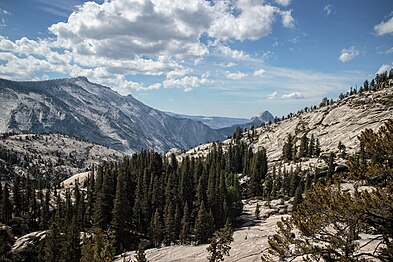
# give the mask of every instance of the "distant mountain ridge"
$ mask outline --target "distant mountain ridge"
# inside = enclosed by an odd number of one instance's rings
[[[241,124],[236,124],[231,126],[218,129],[216,131],[225,136],[229,136],[233,134],[235,130],[239,127],[243,130],[246,129],[250,129],[253,127],[257,127],[261,126],[262,123],[265,123],[274,122],[274,116],[268,111],[263,111],[257,116],[251,118],[247,123]]]
[[[181,119],[191,119],[195,121],[199,121],[215,130],[226,137],[233,134],[237,127],[239,127],[242,129],[249,129],[254,126],[255,127],[259,127],[263,123],[274,122],[274,116],[268,111],[263,111],[257,116],[250,118],[252,119],[240,118],[223,117],[213,116],[193,116],[168,112],[166,113],[174,117]]]
[[[213,129],[218,129],[235,125],[239,125],[248,123],[251,119],[243,118],[230,117],[210,116],[194,116],[169,112],[164,112],[176,118],[182,118],[191,119],[195,121],[199,121],[206,125],[207,125]]]
[[[130,95],[122,96],[108,87],[89,82],[84,76],[75,78],[22,82],[0,79],[0,133],[13,132],[41,133],[48,132],[66,134],[107,146],[120,151],[130,153],[146,149],[152,149],[163,152],[175,147],[186,149],[210,141],[215,141],[223,139],[223,135],[200,122],[187,119],[178,119],[146,105],[137,100]]]

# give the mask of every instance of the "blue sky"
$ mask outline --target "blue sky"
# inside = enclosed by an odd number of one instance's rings
[[[2,0],[0,6],[0,77],[15,80],[37,80],[84,75],[91,81],[109,86],[123,95],[130,94],[148,105],[161,110],[196,115],[213,115],[243,117],[249,118],[267,109],[278,117],[318,103],[324,97],[337,98],[338,94],[363,83],[366,78],[371,79],[378,73],[393,67],[393,0],[337,0],[333,1],[315,0],[171,0],[120,0],[88,2],[77,0]]]

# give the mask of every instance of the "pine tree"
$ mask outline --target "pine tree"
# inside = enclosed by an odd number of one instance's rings
[[[299,258],[311,261],[390,261],[393,255],[393,245],[391,241],[393,234],[393,230],[388,221],[393,221],[393,215],[391,205],[393,201],[392,187],[383,188],[370,192],[361,192],[355,197],[335,186],[325,187],[317,185],[311,190],[306,192],[304,201],[293,213],[291,219],[284,219],[277,223],[279,230],[273,237],[269,238],[270,252],[276,255],[283,261],[292,261]],[[358,244],[360,234],[371,232],[376,235],[381,234],[386,237],[380,238],[380,245],[372,245],[373,241],[369,241],[362,245]],[[372,252],[361,252],[362,248],[370,249]],[[295,236],[293,232],[295,228],[301,232]],[[270,258],[264,259],[271,262]],[[384,248],[379,247],[386,244]],[[320,243],[329,243],[324,245]]]
[[[157,208],[153,216],[150,223],[150,238],[156,247],[160,247],[163,240],[163,228],[161,220],[161,217],[158,209]]]
[[[94,239],[94,261],[106,262],[110,262],[114,260],[113,259],[115,252],[111,239],[106,238],[105,240],[103,231],[101,229],[97,229],[95,232]]]
[[[328,166],[327,179],[330,180],[332,179],[332,175],[334,174],[334,154],[331,152],[329,156],[328,162]]]
[[[303,191],[301,183],[297,186],[294,196],[293,203],[292,202],[293,206],[293,210],[296,210],[298,205],[303,201],[302,195]]]
[[[112,227],[114,231],[115,243],[115,247],[117,251],[120,251],[120,247],[125,245],[126,231],[128,227],[128,217],[130,217],[130,208],[125,190],[125,181],[123,172],[119,172],[117,177],[116,196],[114,202],[114,204],[112,216],[113,218],[111,222]]]
[[[308,139],[305,133],[301,138],[300,143],[299,152],[299,156],[300,158],[306,156],[308,152]]]
[[[137,252],[134,256],[137,262],[148,262],[147,258],[146,257],[144,249],[142,245],[143,244],[140,244]]]
[[[212,233],[213,229],[211,223],[212,218],[209,215],[206,210],[204,202],[201,202],[198,212],[197,218],[196,218],[194,230],[195,236],[196,244],[200,244],[207,243],[208,239]]]
[[[79,261],[81,257],[80,235],[80,233],[78,225],[76,219],[76,217],[74,216],[71,223],[68,225],[61,249],[62,259],[64,261]]]
[[[63,259],[61,249],[62,249],[63,239],[61,232],[60,227],[57,221],[54,221],[50,226],[45,239],[43,253],[42,261],[49,262],[55,262],[62,261]]]
[[[312,157],[312,156],[316,155],[315,146],[315,141],[314,134],[311,134],[310,143],[309,141],[308,150],[308,157]]]
[[[293,150],[293,143],[294,145],[293,137],[290,133],[289,135],[288,133],[287,140],[284,144],[283,149],[283,159],[289,161],[293,160],[293,154],[292,156]]]
[[[12,204],[10,200],[10,196],[9,193],[8,186],[9,185],[5,184],[3,190],[1,211],[0,213],[2,216],[1,218],[3,223],[7,224],[11,220],[12,216],[13,209]]]
[[[267,169],[267,163],[266,150],[263,148],[255,154],[254,155],[252,160],[251,173],[248,190],[249,191],[248,195],[251,197],[252,196],[261,196],[263,192],[262,191],[262,185],[263,181],[265,178],[268,170]]]
[[[45,192],[45,199],[43,198],[41,198],[41,202],[40,219],[40,223],[39,227],[43,230],[48,228],[49,213],[50,195],[50,191],[48,188]]]
[[[229,256],[229,252],[231,248],[230,245],[233,240],[233,231],[231,225],[228,223],[226,223],[224,228],[221,229],[215,232],[212,238],[209,239],[210,245],[206,248],[207,250],[210,254],[208,257],[208,261],[211,262],[222,261],[224,260],[224,256]]]
[[[13,196],[13,210],[16,217],[20,217],[21,216],[22,208],[22,197],[20,185],[20,179],[19,175],[16,175],[14,178],[12,190]]]
[[[165,244],[168,245],[175,242],[176,238],[175,233],[175,224],[174,213],[175,211],[173,206],[172,201],[168,201],[168,204],[166,208],[165,217]]]
[[[81,257],[80,262],[90,262],[94,261],[95,262],[94,257],[94,249],[92,243],[92,241],[86,237],[85,233],[83,236],[83,238],[81,250]]]
[[[186,201],[184,208],[183,216],[181,222],[181,227],[180,240],[181,244],[189,244],[190,240],[191,229],[190,218],[190,214],[188,204]]]

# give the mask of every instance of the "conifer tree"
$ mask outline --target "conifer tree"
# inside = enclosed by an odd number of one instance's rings
[[[85,233],[83,236],[83,238],[81,250],[81,257],[80,262],[90,262],[95,261],[94,258],[94,249],[92,243],[92,241],[86,237]]]
[[[9,185],[5,184],[3,190],[1,211],[0,213],[2,216],[1,218],[3,223],[7,224],[11,219],[12,217],[13,208],[12,205],[10,198],[10,196],[8,186]]]
[[[302,194],[303,192],[301,182],[297,187],[294,195],[293,204],[292,202],[293,206],[293,210],[296,210],[298,205],[303,201]]]
[[[113,218],[111,224],[114,231],[115,243],[115,248],[120,252],[120,245],[124,246],[125,238],[126,238],[125,234],[129,224],[128,218],[130,217],[130,208],[126,194],[125,189],[125,181],[123,172],[119,172],[117,177],[116,196],[114,201],[113,214]]]
[[[229,252],[231,248],[230,245],[233,240],[233,231],[231,225],[228,223],[226,223],[224,228],[221,229],[215,232],[212,238],[209,239],[210,244],[207,248],[207,251],[210,253],[208,257],[208,261],[211,262],[222,261],[224,260],[224,256],[229,256]]]
[[[308,139],[305,133],[301,138],[300,143],[299,152],[299,156],[300,158],[306,156],[308,152]]]
[[[314,134],[311,134],[311,136],[308,147],[308,157],[310,157],[314,156],[316,152],[315,151],[315,141]]]
[[[74,216],[71,223],[67,226],[67,230],[65,232],[65,236],[61,247],[62,261],[79,261],[81,257],[80,237],[80,233],[78,223],[77,225],[76,217]]]
[[[390,261],[393,255],[393,245],[391,241],[393,234],[392,228],[387,221],[393,221],[391,204],[393,200],[392,187],[380,188],[376,191],[359,193],[355,198],[350,193],[341,191],[339,187],[334,186],[326,187],[318,185],[311,190],[306,192],[304,202],[297,207],[290,219],[284,219],[277,223],[279,230],[273,237],[269,238],[270,252],[278,256],[281,261],[292,261],[297,258],[313,261]],[[386,237],[379,238],[381,245],[372,245],[373,241],[368,241],[362,245],[358,244],[359,236],[367,232],[372,232],[376,235],[382,234]],[[295,227],[301,232],[294,237],[293,231]],[[370,248],[372,252],[362,252],[361,248]],[[272,261],[269,257],[265,257],[264,261]]]
[[[173,206],[172,201],[168,201],[168,204],[166,208],[165,217],[165,244],[168,245],[175,242],[176,238],[175,233],[175,224],[174,213],[175,211]]]
[[[266,150],[263,148],[255,154],[254,155],[252,160],[251,175],[249,183],[248,192],[249,190],[249,196],[261,196],[263,192],[262,191],[262,186],[263,180],[264,180],[267,173],[267,163]]]
[[[288,133],[287,140],[284,144],[283,149],[283,159],[289,161],[293,160],[293,154],[292,156],[293,150],[293,146],[294,144],[293,137],[290,133],[289,135]]]
[[[143,244],[140,244],[137,252],[134,256],[137,262],[148,262],[147,258],[146,257],[144,249],[142,245]]]
[[[334,174],[334,154],[331,152],[329,156],[328,162],[328,166],[327,179],[330,180],[332,179],[332,175]]]
[[[190,241],[191,228],[190,217],[189,207],[187,202],[185,202],[183,216],[181,222],[181,227],[180,240],[181,244],[188,244]]]
[[[18,175],[17,174],[14,178],[12,190],[13,196],[13,211],[16,217],[20,217],[21,216],[22,208],[22,197],[20,185],[20,176]]]
[[[197,218],[196,218],[194,230],[195,236],[196,244],[200,244],[207,243],[208,239],[211,235],[213,230],[211,222],[212,218],[207,212],[205,206],[204,202],[201,202],[198,212]]]
[[[63,238],[61,233],[60,226],[57,221],[54,221],[50,226],[47,232],[47,234],[45,239],[43,252],[41,259],[46,262],[55,262],[62,261],[63,259],[61,250],[62,248]]]
[[[115,252],[111,239],[105,238],[104,236],[104,232],[100,229],[96,229],[94,237],[94,261],[107,262],[112,262]]]
[[[28,215],[29,219],[28,224],[29,222],[29,227],[32,231],[36,231],[38,229],[37,226],[37,220],[39,219],[38,214],[39,213],[38,208],[35,190],[33,188],[31,197],[29,203]]]
[[[157,208],[153,216],[150,223],[150,238],[156,247],[160,247],[163,240],[163,228],[161,220],[161,217],[159,212]]]

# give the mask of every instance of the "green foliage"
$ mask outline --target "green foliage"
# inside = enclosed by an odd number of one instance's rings
[[[350,168],[353,178],[367,181],[377,188],[371,191],[358,191],[355,183],[355,190],[353,194],[342,190],[338,184],[325,186],[317,185],[305,192],[305,197],[301,205],[295,195],[294,201],[294,211],[291,218],[285,219],[278,223],[278,233],[269,238],[270,254],[277,256],[284,261],[301,258],[307,261],[393,261],[393,230],[391,226],[393,222],[393,179],[392,175],[393,145],[393,121],[389,120],[377,133],[367,129],[359,136],[360,144],[360,149],[356,157],[350,159]],[[328,173],[331,177],[334,171],[333,166],[334,157],[331,153],[328,163],[329,167]],[[273,259],[266,253],[262,258],[267,261]],[[371,239],[359,241],[367,235],[371,235]],[[299,187],[294,194],[300,196]]]
[[[224,228],[221,229],[215,232],[212,238],[209,239],[209,241],[210,245],[206,248],[209,253],[208,260],[209,262],[224,261],[224,256],[229,256],[229,252],[231,248],[230,245],[233,240],[233,231],[231,225],[228,223],[226,223]]]
[[[2,260],[6,260],[6,257],[10,250],[14,242],[14,238],[10,228],[0,223],[0,261]]]
[[[272,254],[277,255],[284,260],[289,260],[300,257],[317,261],[321,259],[325,261],[357,261],[363,258],[372,259],[378,259],[385,261],[393,255],[391,250],[392,246],[391,239],[393,231],[387,226],[393,218],[393,209],[391,204],[393,200],[392,188],[370,193],[360,193],[354,198],[350,193],[342,192],[339,187],[326,188],[321,186],[317,186],[307,192],[304,202],[299,206],[290,219],[283,219],[278,224],[278,233],[269,239]],[[372,232],[376,235],[374,240],[383,242],[388,246],[384,248],[376,247],[373,253],[359,252],[361,248],[357,241],[362,233]],[[295,233],[295,227],[300,233]]]
[[[349,163],[352,176],[357,179],[364,179],[373,185],[379,185],[383,186],[388,184],[388,182],[393,180],[393,119],[390,120],[376,132],[372,131],[371,129],[367,129],[358,137],[360,144],[360,149],[358,153],[355,157],[351,157]]]
[[[146,257],[144,249],[142,244],[140,244],[136,254],[134,256],[137,262],[148,262],[148,261]]]
[[[204,202],[201,202],[198,212],[197,218],[196,218],[194,230],[196,243],[199,244],[207,243],[208,240],[214,230],[213,223],[213,218],[211,214],[207,213]]]

